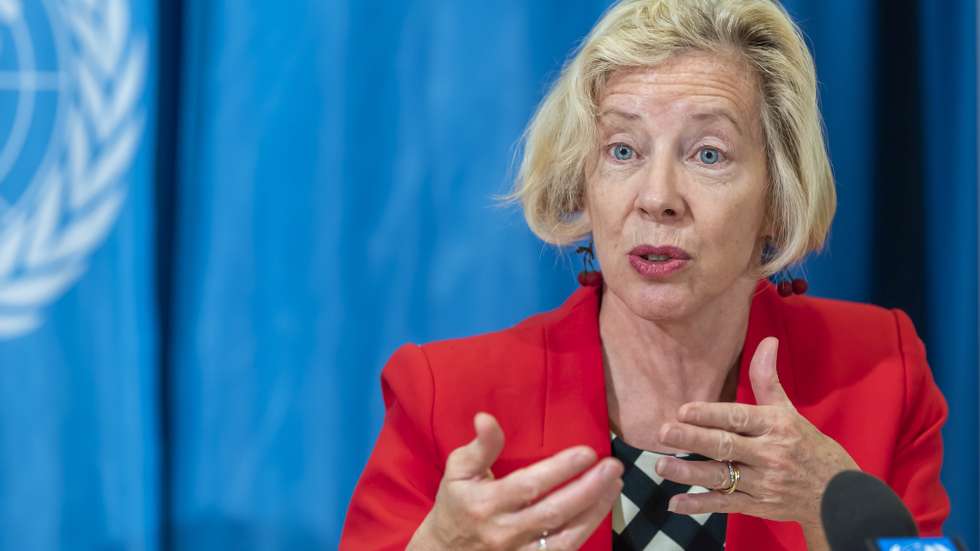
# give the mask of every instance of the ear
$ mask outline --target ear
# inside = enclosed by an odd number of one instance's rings
[[[774,240],[770,232],[767,232],[761,235],[758,241],[758,245],[761,253],[763,252],[767,246],[775,246]]]

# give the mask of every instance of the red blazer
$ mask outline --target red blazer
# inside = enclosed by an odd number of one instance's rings
[[[498,478],[570,446],[587,443],[602,457],[610,455],[610,437],[598,325],[599,290],[583,286],[556,310],[534,316],[512,328],[491,334],[418,346],[407,344],[396,351],[382,373],[382,389],[387,412],[378,441],[353,494],[340,543],[342,550],[402,550],[433,505],[448,453],[473,439],[472,418],[480,410],[497,417],[506,436],[506,445],[492,470]],[[778,373],[785,390],[802,415],[844,447],[863,470],[884,480],[904,500],[923,534],[939,534],[950,505],[939,478],[942,456],[941,428],[947,416],[947,406],[932,377],[923,346],[904,312],[860,304],[805,297],[781,298],[769,282],[762,282],[752,303],[737,392],[737,402],[755,404],[748,375],[748,363],[759,342],[766,336],[779,337]],[[807,547],[798,523],[770,521],[732,513],[727,520],[727,551],[803,550]],[[609,551],[613,540],[610,514],[581,549]]]

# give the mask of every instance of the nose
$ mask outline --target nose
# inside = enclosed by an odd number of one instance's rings
[[[667,159],[655,159],[649,166],[649,172],[642,181],[636,197],[636,208],[642,213],[644,217],[661,223],[668,223],[683,219],[687,209],[685,201],[680,191],[678,172],[674,164]]]

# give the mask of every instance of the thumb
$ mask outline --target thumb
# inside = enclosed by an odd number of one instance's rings
[[[777,363],[778,339],[774,337],[767,337],[760,342],[754,354],[750,364],[749,372],[752,388],[758,405],[782,405],[791,404],[778,378]]]
[[[476,437],[470,442],[451,453],[447,460],[445,478],[449,480],[457,480],[479,478],[493,475],[488,472],[504,447],[504,433],[495,418],[487,413],[480,412],[474,416],[474,427],[476,431]]]

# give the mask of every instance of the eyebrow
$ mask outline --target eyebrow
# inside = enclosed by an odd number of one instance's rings
[[[709,121],[721,119],[724,120],[728,120],[740,135],[744,133],[736,118],[726,109],[713,109],[708,111],[696,113],[689,116],[690,119],[701,121]]]
[[[729,121],[739,134],[743,136],[743,130],[737,119],[728,109],[722,108],[718,108],[692,114],[687,118],[697,121],[711,121],[720,119]],[[609,117],[613,117],[623,119],[630,122],[642,119],[640,114],[622,110],[615,108],[611,108],[602,111],[598,117],[600,120]]]
[[[599,119],[603,119],[612,116],[630,121],[638,120],[642,118],[640,114],[620,110],[620,109],[611,108],[603,111],[599,116]]]

